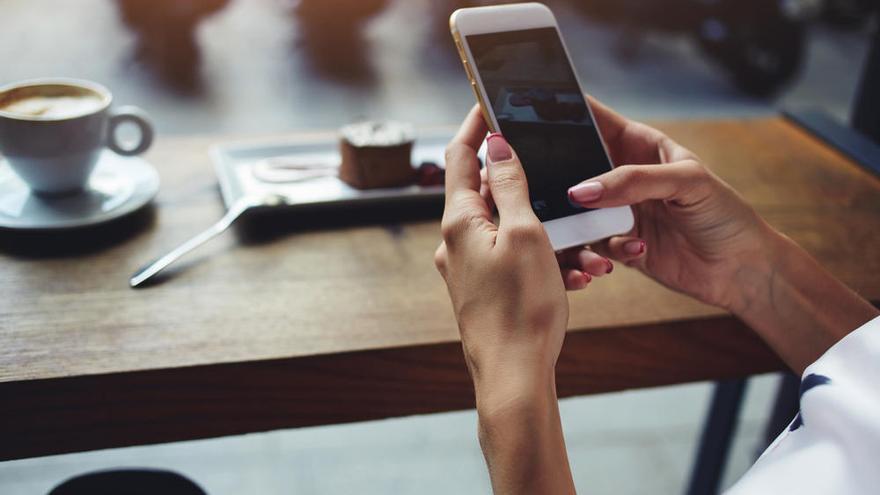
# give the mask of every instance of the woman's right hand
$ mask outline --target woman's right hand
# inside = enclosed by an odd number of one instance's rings
[[[570,199],[584,207],[597,208],[632,205],[635,217],[635,228],[626,235],[614,237],[588,248],[570,249],[558,256],[564,268],[579,269],[581,260],[590,258],[585,251],[591,249],[600,254],[635,267],[667,286],[703,301],[735,312],[747,305],[751,296],[748,292],[758,277],[765,276],[770,246],[777,235],[735,191],[705,167],[696,155],[657,130],[643,124],[627,120],[595,100],[590,101],[593,112],[607,145],[613,162],[621,165],[611,171],[572,187],[569,192]]]
[[[609,172],[572,187],[569,193],[572,199],[586,207],[596,208],[631,205],[635,215],[635,227],[628,235],[615,237],[592,246],[593,250],[637,268],[665,285],[708,303],[728,309],[758,333],[795,372],[800,373],[833,345],[854,329],[880,314],[877,309],[830,274],[799,246],[771,227],[730,187],[701,164],[697,156],[655,129],[626,119],[595,101],[590,102],[614,163],[622,164]],[[584,247],[557,255],[564,269],[577,270],[588,257]]]

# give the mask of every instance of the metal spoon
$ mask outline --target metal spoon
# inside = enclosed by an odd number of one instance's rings
[[[284,202],[284,198],[277,195],[268,195],[264,197],[242,197],[233,204],[222,218],[209,228],[183,243],[181,245],[138,270],[129,280],[130,286],[134,288],[139,286],[160,272],[178,259],[226,230],[237,219],[245,212],[254,207],[275,206]]]

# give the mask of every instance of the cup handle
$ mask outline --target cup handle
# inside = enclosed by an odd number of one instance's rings
[[[142,109],[134,106],[124,106],[112,111],[109,120],[107,142],[107,146],[113,151],[120,155],[127,156],[132,156],[140,154],[147,150],[152,143],[154,135],[153,128],[147,115]],[[140,140],[136,146],[130,147],[125,147],[121,146],[116,137],[116,130],[119,125],[127,122],[131,122],[139,128],[140,134]]]

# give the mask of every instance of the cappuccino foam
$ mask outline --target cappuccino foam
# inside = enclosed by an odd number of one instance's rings
[[[79,94],[77,95],[32,95],[6,102],[0,106],[1,111],[27,117],[32,117],[52,119],[70,118],[89,114],[98,111],[105,105],[104,101],[100,96],[92,94]]]

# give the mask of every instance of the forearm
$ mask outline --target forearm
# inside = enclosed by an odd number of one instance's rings
[[[877,309],[834,277],[801,248],[784,236],[773,231],[768,233],[765,250],[768,255],[752,264],[745,263],[734,282],[740,285],[745,295],[733,312],[758,333],[763,339],[796,373],[800,373],[832,346],[850,332],[880,314]]]
[[[555,389],[555,382],[551,376],[549,385],[533,386],[533,376],[520,381],[509,376],[497,386],[477,384],[477,406],[479,417],[479,434],[480,442],[488,467],[494,493],[507,495],[540,493],[555,494],[575,493],[564,442]]]

